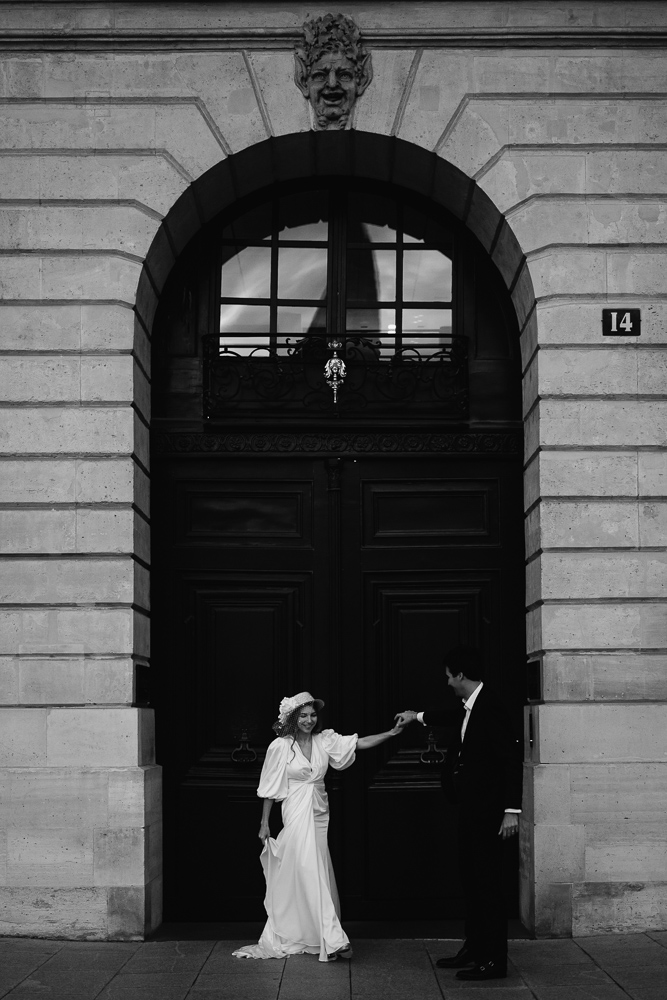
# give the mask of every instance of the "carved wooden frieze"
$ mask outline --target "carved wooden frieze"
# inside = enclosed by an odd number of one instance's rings
[[[241,431],[220,434],[179,432],[154,434],[154,443],[159,454],[190,453],[330,453],[366,453],[387,454],[391,453],[520,454],[522,445],[522,432],[380,433],[358,433],[354,431],[338,433],[321,432],[309,433],[249,433]]]
[[[343,129],[349,126],[351,114],[357,100],[364,92],[372,80],[371,55],[363,47],[360,30],[349,17],[341,14],[327,14],[312,20],[306,21],[303,26],[303,40],[298,43],[295,50],[295,82],[302,94],[309,102],[313,110],[315,130]]]

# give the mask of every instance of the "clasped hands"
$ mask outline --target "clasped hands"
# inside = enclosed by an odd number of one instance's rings
[[[412,722],[417,720],[418,714],[417,712],[410,710],[406,710],[395,715],[395,721],[396,725],[399,729],[403,729],[407,725]]]
[[[396,714],[394,718],[394,726],[390,732],[393,735],[397,735],[411,722],[417,719],[417,713],[413,711],[408,710]]]

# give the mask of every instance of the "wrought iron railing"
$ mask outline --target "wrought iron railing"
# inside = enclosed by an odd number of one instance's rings
[[[302,413],[306,410],[314,413],[365,416],[399,413],[417,416],[437,413],[440,417],[463,418],[467,412],[467,340],[463,337],[437,331],[427,332],[399,341],[385,337],[351,334],[337,341],[317,333],[304,337],[261,338],[256,335],[225,335],[224,339],[214,335],[204,336],[204,414],[209,419],[234,414]]]

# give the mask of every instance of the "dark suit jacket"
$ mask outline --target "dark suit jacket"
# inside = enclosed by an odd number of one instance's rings
[[[474,704],[462,744],[460,732],[465,715],[462,701],[452,710],[426,710],[422,716],[427,726],[455,727],[454,741],[449,746],[443,772],[443,788],[448,798],[470,808],[497,813],[508,809],[520,809],[522,796],[522,749],[517,733],[513,732],[510,721],[501,701],[485,683]]]

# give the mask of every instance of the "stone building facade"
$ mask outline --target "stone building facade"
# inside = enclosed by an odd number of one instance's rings
[[[303,4],[302,3],[2,2],[0,18],[0,934],[137,939],[161,923],[161,770],[154,751],[153,713],[137,690],[150,662],[151,513],[161,497],[150,497],[151,338],[156,310],[173,268],[193,235],[232,197],[224,185],[253,186],[253,149],[313,130],[308,103],[294,85],[294,49],[304,21],[331,8]],[[662,2],[451,2],[345,4],[373,58],[373,78],[347,123],[360,158],[368,135],[454,168],[441,201],[475,236],[503,277],[521,330],[524,405],[527,646],[533,696],[526,710],[525,804],[521,838],[521,916],[538,937],[667,928],[667,575],[667,93],[667,8]],[[641,309],[641,336],[602,337],[601,312],[606,307]]]

